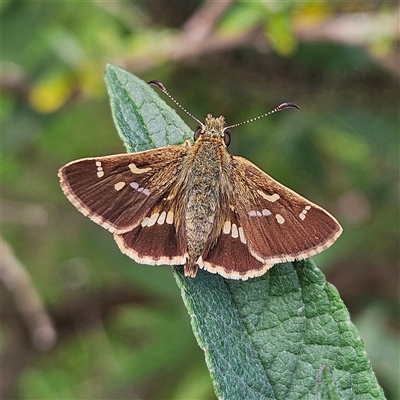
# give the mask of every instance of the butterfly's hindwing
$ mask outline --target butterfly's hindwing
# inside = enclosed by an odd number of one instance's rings
[[[114,234],[114,237],[121,251],[138,262],[153,265],[161,265],[165,264],[172,265],[184,264],[187,257],[186,249],[179,245],[176,233],[174,209],[173,204],[164,197],[147,216],[142,221],[137,227],[130,231],[122,234]]]
[[[244,280],[249,278],[263,275],[273,265],[262,262],[254,257],[249,250],[246,236],[243,227],[239,224],[237,216],[235,212],[231,210],[225,222],[221,233],[214,246],[208,247],[204,250],[202,255],[198,261],[200,267],[210,272],[220,274],[226,278],[235,279],[240,279]]]
[[[62,189],[71,202],[85,215],[112,232],[121,233],[127,232],[139,225],[149,212],[168,192],[174,184],[182,167],[182,160],[187,152],[186,148],[179,146],[170,146],[137,153],[84,159],[72,162],[60,169],[59,174]]]
[[[306,258],[318,253],[331,245],[341,233],[342,229],[336,220],[326,211],[289,189],[274,180],[249,161],[244,158],[233,156],[233,170],[234,192],[241,194],[235,197],[235,208],[239,215],[239,221],[245,232],[252,253],[266,262],[272,264]]]

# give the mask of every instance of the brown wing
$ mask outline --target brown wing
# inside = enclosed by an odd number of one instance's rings
[[[59,174],[62,189],[67,197],[78,210],[95,222],[112,232],[120,234],[130,231],[142,223],[147,214],[164,198],[168,197],[169,192],[179,176],[182,166],[182,162],[187,153],[187,148],[179,146],[170,146],[131,154],[125,154],[94,158],[88,158],[71,162],[60,169]]]
[[[233,189],[235,194],[233,206],[238,214],[238,222],[243,227],[251,253],[259,259],[266,263],[272,264],[306,258],[318,253],[330,246],[338,237],[343,230],[334,217],[320,207],[316,205],[274,180],[249,161],[240,157],[233,157],[232,163],[233,167],[232,171]]]
[[[150,211],[137,227],[130,231],[122,234],[114,233],[114,238],[121,251],[139,263],[154,265],[177,265],[186,263],[187,254],[186,246],[178,243],[176,232],[176,218],[174,214],[175,210],[171,200],[164,198]]]
[[[230,213],[227,217],[222,230],[214,246],[208,247],[204,250],[202,255],[197,261],[199,267],[213,273],[217,273],[226,278],[233,279],[238,279],[245,280],[249,278],[263,275],[274,264],[268,264],[259,260],[251,254],[243,227],[239,224],[238,215],[234,210],[230,209]]]

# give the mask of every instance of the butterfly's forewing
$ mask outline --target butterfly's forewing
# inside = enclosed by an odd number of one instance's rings
[[[125,154],[94,158],[88,158],[71,162],[60,169],[59,174],[62,189],[67,197],[83,214],[110,231],[117,233],[125,233],[140,225],[146,216],[168,193],[176,181],[182,166],[182,160],[188,151],[185,147],[177,146],[169,146],[152,150],[131,154]]]
[[[239,223],[243,227],[251,254],[267,263],[272,264],[306,258],[318,253],[330,246],[341,233],[342,229],[334,217],[324,210],[291,190],[280,184],[270,177],[249,161],[243,158],[234,156],[232,161],[233,169],[233,191],[238,194],[234,199],[234,206],[239,216]]]

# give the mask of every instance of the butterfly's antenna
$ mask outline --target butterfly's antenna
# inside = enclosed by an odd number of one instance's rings
[[[283,110],[289,108],[294,108],[300,110],[300,107],[298,106],[294,103],[283,103],[278,106],[272,110],[260,116],[252,118],[243,122],[228,126],[223,129],[225,130],[230,129],[236,127],[252,122],[256,121],[267,116],[272,114]]]
[[[167,90],[164,85],[160,82],[155,80],[152,80],[147,83],[155,86],[158,88],[170,98],[177,106],[193,119],[201,126],[203,127],[204,125],[203,123],[187,110],[176,100],[172,97],[172,96]]]

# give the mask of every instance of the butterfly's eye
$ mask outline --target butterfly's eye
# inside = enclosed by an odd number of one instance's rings
[[[195,132],[194,134],[194,138],[195,142],[200,136],[202,131],[202,128],[200,127],[198,127]]]
[[[224,134],[224,142],[227,148],[230,145],[231,141],[231,137],[229,132],[227,131],[225,131]]]

